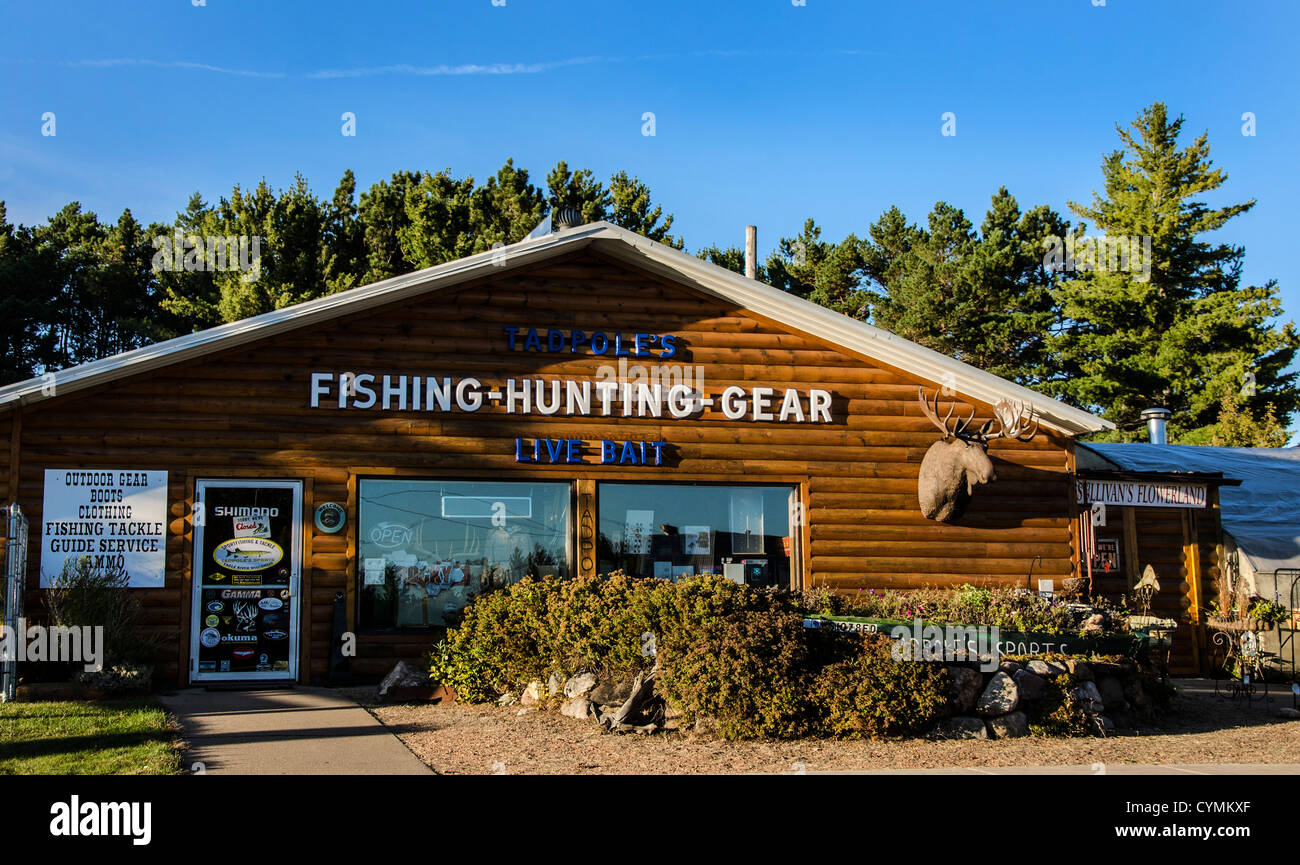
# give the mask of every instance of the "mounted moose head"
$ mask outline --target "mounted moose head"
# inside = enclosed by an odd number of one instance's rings
[[[921,512],[926,518],[948,523],[957,521],[964,513],[977,487],[997,480],[994,467],[987,453],[988,444],[996,438],[1013,438],[1026,443],[1036,434],[1038,427],[1036,412],[1031,408],[1027,418],[1024,405],[1001,399],[994,407],[994,417],[973,432],[969,428],[975,415],[974,408],[968,418],[949,424],[956,404],[951,405],[942,419],[938,415],[938,393],[932,404],[926,400],[923,389],[918,388],[918,398],[924,414],[945,434],[943,439],[931,445],[922,461],[918,482],[918,496]],[[989,434],[995,422],[999,428],[995,434]],[[1031,421],[1034,429],[1027,430]]]

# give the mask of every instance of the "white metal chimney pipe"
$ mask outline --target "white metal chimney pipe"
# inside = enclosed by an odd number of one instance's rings
[[[757,230],[755,225],[747,225],[745,230],[746,232],[745,247],[745,277],[752,279],[756,279],[756,258]]]
[[[1149,443],[1163,445],[1167,444],[1167,422],[1171,415],[1170,410],[1163,408],[1148,408],[1141,413],[1141,418],[1148,423]]]

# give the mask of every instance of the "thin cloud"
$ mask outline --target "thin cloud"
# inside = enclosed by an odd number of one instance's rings
[[[582,57],[556,61],[529,63],[505,63],[420,66],[406,64],[359,68],[318,70],[304,76],[310,79],[331,79],[365,77],[386,75],[429,76],[501,75],[537,74],[558,68],[602,62],[611,59],[600,57]]]
[[[77,68],[103,68],[136,67],[182,69],[211,72],[228,75],[263,78],[285,78],[287,74],[243,69],[238,69],[185,61],[160,61],[148,59],[128,58],[109,58],[96,60],[65,61],[60,64],[66,67]]]

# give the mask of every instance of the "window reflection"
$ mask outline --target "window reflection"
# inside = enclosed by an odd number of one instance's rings
[[[790,515],[798,492],[791,486],[728,486],[697,484],[649,484],[603,483],[598,485],[599,530],[598,543],[598,568],[602,573],[620,569],[632,575],[677,579],[697,574],[714,574],[755,586],[790,586],[793,540],[790,529]]]
[[[358,576],[361,628],[420,628],[443,625],[456,618],[470,597],[533,576],[568,576],[566,545],[568,530],[569,485],[561,483],[506,483],[383,479],[360,481]]]

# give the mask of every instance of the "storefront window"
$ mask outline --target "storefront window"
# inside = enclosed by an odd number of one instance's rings
[[[420,628],[448,624],[472,596],[533,576],[568,576],[567,548],[570,486],[562,483],[494,483],[384,479],[360,481],[358,577],[361,628]]]
[[[793,543],[789,517],[797,500],[797,490],[789,486],[735,486],[602,483],[598,485],[599,524],[598,569],[604,573],[619,569],[633,575],[676,579],[697,574],[715,574],[754,586],[789,586],[791,578]]]

